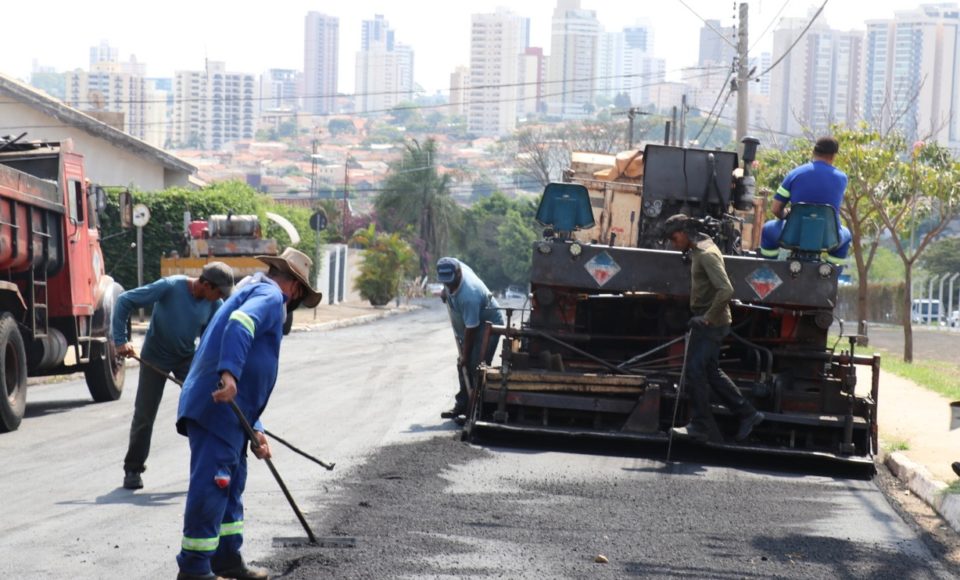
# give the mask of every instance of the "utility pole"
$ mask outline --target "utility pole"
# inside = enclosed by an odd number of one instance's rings
[[[637,115],[647,115],[648,113],[641,111],[639,107],[630,107],[627,112],[628,120],[628,149],[632,149],[634,140],[634,120]]]
[[[679,137],[677,145],[681,147],[685,147],[685,135],[686,115],[687,109],[686,98],[686,94],[683,94],[681,100],[679,128]]]
[[[747,134],[747,130],[749,111],[748,91],[749,81],[748,42],[748,3],[740,3],[738,30],[738,64],[736,80],[737,102],[736,143],[741,144],[743,139]]]
[[[349,153],[345,161],[344,186],[342,216],[342,234],[344,239],[344,243],[347,243],[347,233],[346,229],[347,225],[348,197],[349,173],[348,171],[349,167]]]

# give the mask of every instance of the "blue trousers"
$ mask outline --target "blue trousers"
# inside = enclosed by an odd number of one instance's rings
[[[243,507],[242,498],[247,476],[247,465],[244,445],[238,450],[196,422],[187,421],[187,432],[191,451],[190,477],[185,510],[181,551],[177,558],[180,570],[188,574],[205,575],[214,570],[223,570],[234,566],[241,562],[240,551],[243,541]]]
[[[769,258],[777,258],[779,254],[779,241],[784,221],[779,219],[775,219],[765,222],[762,231],[760,252],[763,256]],[[840,245],[828,254],[828,260],[835,263],[844,261],[848,255],[852,237],[849,229],[842,225],[839,226],[840,240]]]

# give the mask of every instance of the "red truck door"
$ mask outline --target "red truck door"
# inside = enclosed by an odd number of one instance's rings
[[[67,213],[65,221],[65,252],[66,262],[64,270],[58,278],[66,277],[58,285],[51,280],[51,298],[66,290],[70,299],[70,304],[54,299],[51,305],[51,316],[91,316],[96,306],[94,292],[98,278],[103,269],[103,259],[99,249],[96,231],[95,217],[91,215],[94,209],[89,206],[82,160],[82,156],[71,153],[63,153],[63,164],[62,185],[65,189]],[[69,282],[69,289],[62,288],[62,282]],[[55,292],[53,286],[59,286]],[[90,236],[93,228],[94,235]]]

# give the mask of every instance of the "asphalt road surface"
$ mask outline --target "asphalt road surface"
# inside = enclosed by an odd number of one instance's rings
[[[875,482],[820,470],[809,473],[790,465],[752,464],[721,457],[699,457],[694,449],[677,449],[678,463],[663,464],[661,450],[530,448],[461,444],[455,427],[437,416],[449,404],[456,384],[455,351],[443,308],[434,307],[370,324],[327,332],[293,333],[283,343],[280,381],[262,422],[268,429],[338,467],[331,473],[274,444],[274,462],[318,537],[355,540],[355,547],[274,547],[273,538],[305,535],[265,466],[251,458],[246,500],[246,557],[286,578],[442,578],[465,577],[546,578],[698,577],[709,578],[949,578],[953,572],[932,555],[923,537],[897,514]],[[160,410],[143,491],[121,489],[123,459],[137,376],[131,368],[124,398],[114,403],[92,405],[81,380],[35,386],[29,391],[27,417],[19,431],[0,436],[2,537],[0,544],[0,575],[9,578],[174,578],[187,480],[188,444],[173,428],[177,387],[171,383]],[[609,563],[593,562],[602,553]]]
[[[919,325],[913,327],[914,360],[934,360],[952,363],[960,362],[960,329],[940,328],[929,328]],[[893,325],[879,325],[870,324],[868,331],[870,346],[863,351],[870,351],[870,347],[881,348],[899,357],[903,354],[903,327]]]

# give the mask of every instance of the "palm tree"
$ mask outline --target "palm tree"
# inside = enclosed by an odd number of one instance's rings
[[[436,164],[436,141],[429,139],[422,145],[416,140],[406,144],[402,160],[391,164],[390,173],[385,181],[383,190],[374,203],[381,228],[388,232],[401,232],[411,226],[415,227],[414,233],[414,245],[418,250],[421,274],[426,274],[431,270],[433,262],[445,253],[450,237],[450,232],[460,211],[450,194],[450,180],[448,175],[438,175]]]

